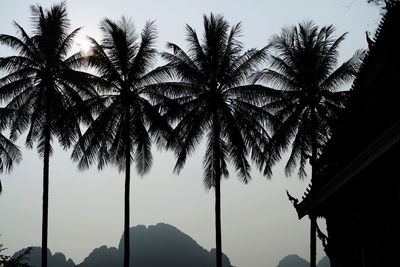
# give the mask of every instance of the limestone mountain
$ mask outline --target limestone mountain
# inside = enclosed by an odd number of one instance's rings
[[[164,223],[146,227],[142,225],[130,228],[131,244],[131,265],[137,267],[185,267],[189,266],[194,267],[215,267],[215,249],[209,251],[200,246],[195,240],[175,227]],[[119,248],[103,246],[96,248],[84,259],[82,263],[75,265],[71,259],[67,260],[64,254],[58,252],[53,255],[48,249],[49,257],[48,267],[103,267],[122,266],[123,260],[123,234],[118,247]],[[34,247],[27,263],[34,267],[40,267],[40,247]],[[223,267],[233,267],[230,263],[229,258],[223,254]],[[23,250],[21,250],[12,257],[18,256]]]
[[[277,267],[309,267],[310,265],[308,261],[302,258],[297,255],[292,254],[285,257],[278,263]],[[325,256],[325,257],[320,260],[317,265],[317,267],[330,267],[330,263],[328,257]]]
[[[54,266],[55,267],[74,267],[76,266],[72,259],[67,259],[63,253],[57,252],[54,255],[49,248],[47,252],[48,256],[48,266],[50,267]],[[30,259],[26,261],[30,266],[37,267],[41,266],[41,248],[39,247],[32,247],[32,249],[30,253],[26,257],[26,258]],[[14,254],[11,258],[15,258],[22,254],[26,249],[27,248],[23,249],[22,249]]]

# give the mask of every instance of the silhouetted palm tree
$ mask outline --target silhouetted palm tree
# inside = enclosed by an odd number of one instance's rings
[[[91,39],[93,45],[92,54],[88,58],[89,66],[95,68],[99,74],[98,87],[101,94],[98,98],[93,99],[91,106],[93,113],[97,116],[75,146],[72,156],[74,160],[79,161],[78,168],[86,169],[97,160],[99,170],[109,163],[118,166],[119,170],[125,172],[124,253],[124,266],[129,267],[130,245],[129,241],[130,211],[130,166],[132,162],[136,162],[136,170],[140,175],[144,175],[150,170],[152,163],[151,145],[153,136],[157,141],[166,140],[165,134],[171,131],[168,124],[159,113],[159,107],[152,104],[146,85],[152,84],[159,75],[149,71],[155,61],[157,53],[154,47],[156,32],[154,22],[148,22],[142,30],[140,43],[134,29],[134,25],[128,20],[123,18],[117,22],[107,19],[101,21],[101,29],[103,33],[102,44],[98,44],[95,40]]]
[[[259,50],[253,49],[243,53],[242,43],[238,41],[241,31],[241,23],[231,27],[222,16],[212,14],[208,17],[204,15],[204,29],[203,40],[199,40],[195,30],[188,25],[186,27],[187,35],[186,39],[189,45],[188,53],[175,44],[169,42],[168,47],[174,51],[170,53],[163,53],[163,58],[169,62],[165,67],[178,81],[160,85],[160,94],[170,97],[176,102],[176,106],[171,105],[167,114],[175,127],[169,146],[174,149],[177,159],[174,171],[179,173],[189,156],[200,142],[202,136],[206,135],[207,139],[206,153],[203,162],[205,186],[209,189],[214,187],[215,191],[216,262],[218,267],[222,266],[221,229],[220,197],[220,180],[222,176],[228,177],[228,161],[233,164],[241,181],[247,183],[250,179],[250,170],[249,157],[261,166],[265,159],[262,152],[266,144],[268,136],[265,126],[270,114],[259,105],[265,100],[269,90],[260,86],[246,84],[247,77],[261,61],[266,58],[266,48]]]
[[[31,148],[36,141],[38,152],[44,163],[43,170],[43,211],[42,234],[42,267],[47,266],[48,193],[49,179],[49,159],[52,153],[52,137],[56,136],[63,147],[68,148],[79,135],[79,125],[76,111],[84,107],[82,97],[94,95],[85,86],[90,79],[86,73],[73,70],[73,68],[81,66],[81,57],[80,53],[69,56],[74,37],[79,29],[75,29],[72,33],[68,33],[70,24],[67,18],[66,5],[64,2],[45,10],[40,6],[31,6],[34,34],[30,37],[25,30],[18,24],[14,23],[18,31],[18,37],[4,34],[0,35],[0,43],[16,50],[18,54],[0,59],[0,68],[9,72],[6,76],[1,79],[0,100],[10,100],[6,107],[15,111],[10,116],[8,123],[11,139],[14,140],[19,134],[28,129],[26,140],[27,147]]]
[[[313,177],[317,171],[315,163],[323,147],[331,133],[332,123],[344,107],[350,91],[343,91],[343,86],[352,81],[359,68],[364,52],[360,50],[351,58],[338,67],[338,47],[345,37],[346,33],[337,38],[333,36],[335,29],[332,25],[320,28],[312,22],[305,22],[293,27],[283,29],[282,34],[274,36],[271,42],[271,47],[276,53],[270,56],[270,66],[254,76],[256,80],[265,82],[270,87],[283,91],[282,96],[265,105],[265,108],[275,110],[275,115],[279,125],[269,145],[274,148],[271,160],[278,160],[282,151],[286,150],[291,144],[291,152],[285,168],[286,174],[290,175],[298,163],[299,165],[298,175],[303,178],[306,174],[305,168],[308,158],[312,168],[312,183],[318,182]],[[311,213],[311,266],[315,266],[316,246],[316,219]],[[265,166],[271,166],[271,162]]]

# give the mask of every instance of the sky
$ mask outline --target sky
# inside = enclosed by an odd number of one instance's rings
[[[97,39],[101,37],[97,26],[103,17],[117,19],[124,15],[132,18],[139,32],[147,20],[155,20],[159,34],[157,48],[164,51],[166,42],[173,42],[185,48],[185,23],[189,24],[198,31],[202,33],[202,16],[211,12],[224,15],[231,24],[243,21],[243,34],[241,38],[246,48],[263,47],[274,34],[279,34],[283,26],[290,26],[305,20],[312,19],[320,26],[334,24],[338,35],[348,31],[348,35],[341,47],[341,61],[348,58],[358,49],[367,47],[365,31],[374,32],[380,17],[378,8],[367,4],[365,0],[282,0],[278,1],[262,0],[243,1],[235,0],[204,0],[200,1],[168,0],[129,1],[115,0],[69,0],[67,6],[72,28],[84,26],[75,46],[84,43],[84,36],[89,35]],[[309,183],[308,179],[301,180],[295,175],[289,178],[284,175],[283,162],[275,166],[273,178],[268,180],[253,167],[251,183],[245,185],[240,182],[231,168],[230,178],[223,181],[221,186],[222,206],[222,249],[230,258],[232,265],[240,267],[274,267],[287,254],[296,254],[308,260],[309,254],[309,223],[307,219],[299,221],[296,212],[284,193],[287,188],[295,197],[300,197]],[[75,164],[70,159],[71,151],[65,151],[54,142],[55,150],[50,160],[49,233],[49,248],[54,252],[59,251],[79,263],[96,247],[103,245],[117,246],[123,230],[123,208],[124,176],[113,166],[98,172],[96,166],[86,171],[78,171]],[[206,190],[203,184],[202,159],[205,149],[203,143],[188,160],[180,175],[173,174],[174,154],[154,149],[154,162],[151,173],[141,178],[132,170],[131,199],[131,225],[153,225],[160,222],[171,224],[190,236],[208,250],[214,247],[214,192]],[[42,162],[35,149],[31,150],[24,148],[24,135],[16,142],[23,150],[23,162],[10,174],[1,174],[3,192],[0,198],[0,240],[8,249],[6,253],[11,254],[24,247],[41,245]],[[15,20],[26,29],[30,30],[30,5],[37,3],[47,8],[59,1],[2,0],[0,10],[0,32],[14,35],[16,31],[11,22]],[[11,51],[0,46],[0,56],[7,56]],[[317,259],[323,258],[324,254],[320,245]]]

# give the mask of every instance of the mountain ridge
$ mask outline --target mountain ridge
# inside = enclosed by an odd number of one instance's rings
[[[277,267],[309,267],[310,265],[310,263],[306,260],[295,254],[290,254],[279,261]],[[330,267],[330,263],[329,260],[327,256],[325,256],[317,263],[317,267]]]
[[[141,225],[135,226],[130,228],[131,246],[131,264],[138,267],[152,266],[153,267],[185,267],[189,266],[194,267],[215,266],[215,249],[208,250],[202,247],[192,238],[175,227],[165,223],[157,223],[159,224],[149,226]],[[123,241],[124,235],[122,234],[118,247],[110,247],[103,245],[92,250],[86,258],[79,264],[75,264],[72,259],[67,259],[63,253],[58,252],[53,255],[48,248],[48,267],[99,267],[122,266],[123,260]],[[40,267],[40,259],[41,247],[33,247],[29,259],[25,262],[34,267]],[[229,258],[223,253],[223,267],[233,267],[230,262]],[[16,257],[25,250],[20,250],[12,256]]]
[[[163,223],[159,223],[155,225],[138,225],[130,228],[131,242],[131,264],[137,267],[199,267],[215,267],[215,249],[208,250],[202,247],[192,238],[175,227],[171,225]],[[106,245],[99,246],[91,251],[87,257],[79,264],[75,264],[73,260],[67,257],[61,252],[52,253],[48,248],[48,267],[110,267],[123,265],[123,240],[124,236],[123,233],[117,247],[110,247]],[[309,267],[308,261],[292,253],[280,260],[277,267]],[[41,247],[33,247],[29,259],[26,263],[30,264],[33,267],[40,267],[41,259]],[[326,256],[318,262],[317,267],[330,267],[328,258]],[[230,262],[229,258],[223,253],[223,267],[233,267]],[[24,248],[13,255],[14,258],[21,254],[24,250]]]

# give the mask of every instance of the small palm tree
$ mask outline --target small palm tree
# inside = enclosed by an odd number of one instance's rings
[[[259,105],[267,98],[269,90],[261,86],[246,83],[247,77],[261,61],[266,58],[266,47],[260,50],[252,49],[243,53],[243,45],[237,39],[241,33],[241,23],[231,27],[222,16],[212,14],[204,17],[204,38],[200,41],[195,30],[187,25],[187,41],[189,45],[188,53],[175,44],[169,42],[168,47],[172,49],[172,53],[163,53],[163,58],[169,62],[164,68],[176,78],[178,82],[163,83],[160,87],[159,94],[166,96],[175,101],[175,105],[170,105],[170,109],[166,115],[176,127],[169,143],[169,147],[174,149],[177,159],[174,171],[179,173],[189,156],[200,142],[202,136],[206,135],[207,144],[203,162],[205,187],[215,189],[216,262],[217,267],[222,267],[221,223],[220,202],[220,179],[229,175],[227,166],[230,161],[235,168],[239,178],[243,183],[248,183],[250,179],[250,170],[249,157],[261,166],[265,160],[263,150],[267,142],[268,134],[265,128],[270,114]]]
[[[273,37],[271,47],[276,53],[270,56],[270,66],[254,75],[257,81],[263,81],[272,88],[283,91],[281,95],[263,107],[275,111],[276,120],[279,124],[270,143],[269,148],[274,147],[271,151],[270,160],[278,160],[281,153],[291,145],[291,152],[285,168],[287,175],[291,174],[297,165],[299,165],[298,175],[303,178],[306,174],[305,169],[308,159],[312,167],[312,183],[316,184],[314,177],[317,171],[315,163],[323,147],[330,136],[333,122],[344,107],[350,91],[343,91],[343,86],[351,82],[358,70],[364,54],[361,50],[356,52],[354,56],[338,67],[338,50],[340,43],[344,40],[346,33],[337,38],[333,36],[335,29],[332,25],[320,28],[312,22],[304,22],[296,26],[283,29],[282,33]],[[311,266],[315,266],[316,252],[316,217],[311,214]],[[270,162],[266,167],[273,166]]]
[[[79,123],[77,110],[84,111],[84,97],[92,97],[94,93],[87,86],[91,75],[72,69],[81,66],[82,62],[80,52],[69,56],[74,37],[80,29],[77,29],[69,33],[69,22],[67,18],[66,5],[64,1],[45,10],[40,6],[31,6],[34,33],[31,37],[19,24],[14,23],[18,31],[18,37],[2,34],[0,36],[0,44],[6,45],[18,52],[18,54],[0,59],[0,69],[5,70],[9,73],[0,80],[0,99],[4,101],[10,100],[5,108],[16,111],[9,114],[8,125],[12,141],[16,139],[18,135],[28,129],[26,140],[27,147],[32,148],[34,142],[37,142],[38,153],[43,160],[43,210],[42,233],[42,267],[47,267],[48,211],[49,167],[49,159],[52,153],[52,140],[55,136],[64,147],[68,148],[79,135]],[[89,121],[90,117],[81,116],[82,121]]]
[[[92,52],[87,59],[88,65],[98,71],[99,75],[97,83],[101,95],[93,99],[90,106],[96,117],[75,146],[72,157],[78,164],[78,168],[86,169],[97,160],[99,170],[109,163],[118,166],[119,170],[125,172],[124,253],[124,266],[128,267],[130,262],[130,236],[129,232],[130,220],[130,167],[132,162],[136,162],[136,170],[140,175],[144,175],[150,170],[152,163],[151,145],[153,136],[159,142],[166,139],[165,135],[171,132],[169,125],[159,113],[159,107],[152,104],[147,87],[161,76],[149,71],[156,58],[157,53],[154,47],[156,32],[154,22],[148,22],[142,30],[140,43],[135,33],[133,23],[124,18],[117,22],[106,19],[101,22],[101,29],[103,33],[102,44],[98,44],[95,40],[91,39],[93,45]]]

